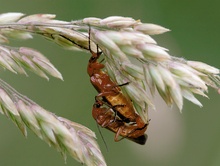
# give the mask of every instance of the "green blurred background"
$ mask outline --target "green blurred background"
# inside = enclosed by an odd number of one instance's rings
[[[94,97],[97,93],[90,84],[86,71],[89,54],[81,52],[73,52],[65,50],[54,44],[39,37],[37,37],[32,40],[21,42],[12,42],[17,46],[28,46],[37,49],[49,58],[50,60],[59,70],[63,74],[64,82],[51,77],[49,82],[31,73],[26,77],[22,75],[16,75],[9,72],[1,70],[1,78],[5,80],[21,93],[27,96],[46,109],[51,111],[58,115],[80,123],[95,131],[102,151],[109,166],[117,166],[121,165],[132,166],[141,166],[145,165],[152,166],[220,166],[220,132],[219,128],[220,124],[220,103],[218,103],[220,98],[216,91],[209,89],[209,99],[198,97],[205,107],[200,108],[185,100],[182,115],[178,110],[172,109],[166,109],[163,103],[160,99],[155,100],[157,107],[157,111],[150,110],[151,123],[147,132],[149,137],[147,144],[143,147],[126,140],[116,143],[113,140],[113,134],[102,128],[102,133],[109,149],[108,153],[99,134],[96,124],[91,115],[91,108],[94,101]],[[220,68],[219,32],[220,26],[220,1],[215,0],[209,1],[193,0],[195,1],[157,0],[113,0],[109,1],[101,0],[38,0],[34,1],[28,0],[0,0],[0,5],[1,13],[8,12],[22,12],[27,14],[44,13],[56,14],[58,19],[70,21],[92,16],[103,18],[112,15],[130,16],[136,19],[140,19],[144,22],[156,23],[172,30],[171,32],[161,35],[155,37],[160,45],[170,49],[170,54],[193,60],[199,60]],[[59,153],[38,138],[30,131],[28,131],[28,137],[26,140],[14,124],[4,116],[0,115],[0,166],[46,166],[50,165],[57,166],[81,165],[69,156],[66,164]]]

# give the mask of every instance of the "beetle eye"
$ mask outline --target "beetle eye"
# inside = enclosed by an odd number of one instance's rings
[[[93,56],[92,56],[89,61],[90,63],[96,61],[97,58]]]

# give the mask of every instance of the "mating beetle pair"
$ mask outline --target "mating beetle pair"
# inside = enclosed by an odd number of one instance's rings
[[[92,55],[88,62],[87,72],[90,77],[90,80],[92,84],[99,93],[95,98],[95,104],[94,102],[92,113],[93,117],[100,126],[106,128],[115,133],[114,141],[119,141],[123,138],[126,138],[135,142],[139,144],[145,144],[148,136],[144,133],[147,129],[148,123],[145,123],[141,118],[135,111],[132,101],[129,98],[122,94],[120,87],[129,83],[121,84],[123,85],[118,85],[111,80],[107,73],[102,70],[105,66],[97,61],[102,53],[101,51],[100,53],[97,45],[97,53],[93,52],[90,47],[90,31],[89,34],[89,50]],[[121,139],[118,137],[121,136]]]

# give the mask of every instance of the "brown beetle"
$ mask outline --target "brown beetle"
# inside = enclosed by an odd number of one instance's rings
[[[92,115],[93,117],[100,126],[105,128],[115,133],[116,133],[114,139],[117,142],[121,140],[123,138],[126,138],[130,140],[139,144],[144,145],[147,139],[147,134],[146,136],[145,132],[147,128],[147,124],[145,124],[141,129],[137,124],[133,123],[130,124],[123,121],[113,112],[111,108],[103,107],[103,105],[100,101],[96,101],[96,102],[93,106]],[[122,137],[120,140],[119,137],[120,136]]]

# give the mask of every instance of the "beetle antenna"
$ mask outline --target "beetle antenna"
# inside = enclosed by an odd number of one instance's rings
[[[100,125],[99,127],[98,123],[96,123],[97,125],[97,127],[102,139],[108,153],[109,150],[106,142],[100,129]]]

